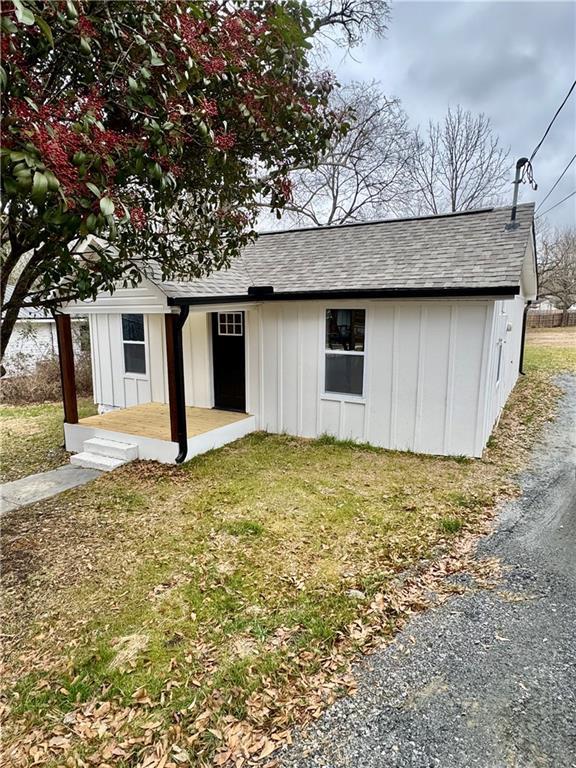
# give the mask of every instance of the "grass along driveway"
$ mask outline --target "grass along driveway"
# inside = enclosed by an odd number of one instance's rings
[[[61,403],[44,403],[40,404],[16,406],[0,404],[0,483],[8,482],[35,473],[53,469],[68,462],[70,456],[63,448],[64,437],[63,428],[63,409]],[[97,411],[91,399],[84,398],[78,401],[80,419]]]
[[[277,745],[288,739],[290,726],[317,716],[334,697],[355,690],[348,666],[354,655],[390,638],[412,612],[426,607],[433,589],[439,596],[457,588],[444,580],[445,575],[465,566],[475,533],[483,530],[499,497],[516,492],[510,475],[524,462],[530,437],[552,413],[557,393],[545,358],[527,351],[528,376],[522,378],[482,461],[435,458],[335,443],[256,434],[177,468],[140,462],[9,518],[4,528],[5,748],[11,764],[147,766],[266,764],[274,758]],[[551,354],[553,369],[576,368],[576,349],[567,348],[560,362]],[[476,578],[491,578],[495,562],[479,563]]]

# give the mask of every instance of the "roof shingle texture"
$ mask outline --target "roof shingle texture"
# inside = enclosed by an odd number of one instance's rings
[[[509,229],[511,207],[424,218],[388,220],[363,224],[288,231],[263,234],[225,269],[204,278],[187,282],[167,281],[158,284],[168,296],[175,298],[198,298],[246,295],[249,286],[273,286],[275,293],[310,292],[344,290],[498,288],[519,285],[523,260],[531,230],[534,204],[518,205],[516,228]]]

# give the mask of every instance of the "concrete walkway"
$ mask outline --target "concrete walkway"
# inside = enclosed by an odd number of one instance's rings
[[[51,497],[69,489],[86,484],[100,475],[100,471],[70,465],[66,465],[56,469],[41,473],[31,475],[21,479],[4,484],[0,486],[0,514],[5,514],[20,508]]]

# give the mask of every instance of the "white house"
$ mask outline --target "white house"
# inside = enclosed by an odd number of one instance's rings
[[[33,371],[37,362],[58,353],[55,319],[45,309],[33,307],[21,308],[7,347],[3,363],[6,371],[6,375],[27,373]],[[73,339],[74,351],[79,352],[81,348],[80,333],[75,333]],[[6,288],[6,302],[8,302],[13,292],[13,286],[9,285]]]
[[[537,295],[537,285],[532,204],[519,205],[514,223],[509,207],[452,214],[262,234],[228,269],[192,282],[143,281],[137,288],[120,289],[91,301],[67,306],[59,318],[64,356],[67,449],[80,454],[74,462],[100,465],[135,456],[167,462],[181,461],[258,429],[312,438],[325,434],[392,449],[444,455],[480,456],[520,372],[525,308]],[[70,315],[88,314],[92,346],[94,391],[100,414],[77,421],[66,344]]]

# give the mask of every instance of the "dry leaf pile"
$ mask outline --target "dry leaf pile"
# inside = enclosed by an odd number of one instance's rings
[[[476,541],[489,532],[497,501],[517,491],[509,473],[524,465],[535,429],[553,414],[559,391],[544,374],[523,380],[503,417],[492,445],[480,463],[315,445],[302,440],[256,436],[196,462],[189,471],[140,463],[94,484],[91,491],[75,491],[35,516],[34,509],[6,532],[8,567],[5,591],[4,762],[17,768],[32,766],[175,768],[179,766],[242,768],[276,765],[280,746],[290,743],[292,728],[312,722],[341,695],[354,695],[353,659],[391,641],[415,613],[441,604],[452,595],[470,589],[496,589],[501,572],[498,560],[475,557]],[[447,534],[440,524],[447,516],[463,524],[456,534]]]

